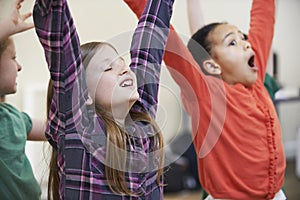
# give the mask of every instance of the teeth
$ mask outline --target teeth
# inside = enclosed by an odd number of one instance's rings
[[[123,87],[132,86],[133,82],[132,80],[128,80],[124,81],[121,85],[121,87]]]

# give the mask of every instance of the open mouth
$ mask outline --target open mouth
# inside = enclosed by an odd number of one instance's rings
[[[252,55],[249,60],[248,63],[248,64],[251,68],[254,67],[255,67],[255,57],[256,56]]]
[[[123,81],[122,81],[120,85],[122,87],[128,87],[133,85],[133,80],[131,79],[127,79]]]

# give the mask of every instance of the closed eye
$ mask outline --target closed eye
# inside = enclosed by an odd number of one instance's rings
[[[106,72],[112,70],[112,67],[109,67],[105,69],[104,72]]]

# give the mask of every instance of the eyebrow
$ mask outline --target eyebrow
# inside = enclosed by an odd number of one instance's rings
[[[111,63],[115,63],[116,61],[121,60],[123,62],[125,62],[125,59],[123,57],[119,56],[118,57],[112,60],[111,59]]]
[[[226,38],[230,37],[229,36],[234,34],[234,32],[228,32],[230,33],[226,34],[222,41],[223,43],[226,39]],[[243,33],[239,30],[238,29],[238,34],[240,34],[244,35],[244,33]]]
[[[228,32],[230,33],[226,34],[222,41],[223,43],[226,39],[227,38],[231,35],[235,33],[232,32]]]
[[[102,64],[101,64],[98,62],[94,62],[92,66],[95,67],[96,67],[102,70],[105,70],[106,66],[108,66],[108,63],[110,63],[110,59],[108,58],[106,58],[100,61]]]
[[[119,56],[114,59],[106,58],[102,61],[106,64],[100,67],[104,70],[105,70],[107,66],[109,66],[116,61],[120,59],[121,60],[124,62],[125,62],[125,59],[123,57]]]
[[[119,59],[123,61],[125,61],[125,59],[121,56],[119,56],[114,59],[112,60],[114,61],[119,60]]]

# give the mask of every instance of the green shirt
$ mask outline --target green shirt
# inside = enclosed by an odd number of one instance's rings
[[[274,101],[275,97],[275,93],[280,89],[280,86],[276,80],[271,76],[267,73],[266,72],[264,83],[264,85],[268,92],[272,100]]]
[[[30,117],[26,113],[20,112],[17,109],[10,105],[5,103],[0,103],[0,198],[4,200],[33,200],[40,199],[41,191],[39,186],[35,178],[29,161],[25,153],[25,147],[27,136],[32,127],[32,123]]]

